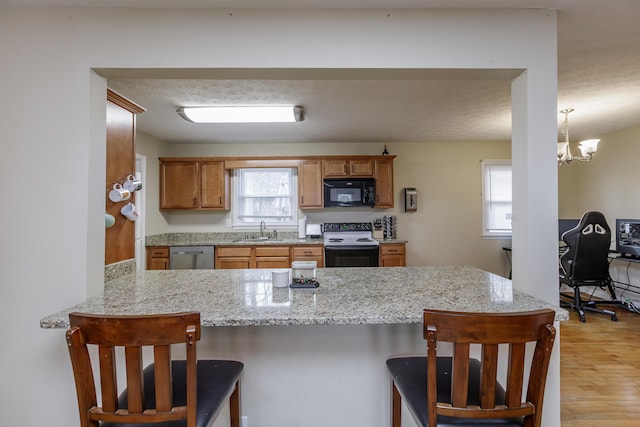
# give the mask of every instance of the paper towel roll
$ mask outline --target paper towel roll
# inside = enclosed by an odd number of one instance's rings
[[[290,282],[290,273],[289,269],[278,269],[272,271],[272,282],[273,286],[280,288],[289,286]]]
[[[302,239],[306,238],[306,218],[304,219],[299,219],[298,224],[298,238]]]

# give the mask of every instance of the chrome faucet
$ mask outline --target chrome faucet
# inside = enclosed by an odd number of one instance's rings
[[[260,224],[260,237],[263,237],[264,235],[264,231],[266,228],[266,226],[265,221],[261,221]]]

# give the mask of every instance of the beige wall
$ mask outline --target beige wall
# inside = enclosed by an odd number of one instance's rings
[[[471,264],[501,275],[507,274],[508,266],[501,248],[505,241],[481,239],[481,193],[480,160],[511,158],[510,144],[506,142],[489,142],[443,143],[431,142],[387,144],[391,153],[398,156],[394,163],[396,207],[388,210],[354,209],[336,209],[304,211],[310,222],[347,221],[368,221],[384,215],[398,215],[398,237],[407,240],[407,261],[409,265]],[[615,225],[615,219],[625,217],[640,218],[640,196],[634,180],[635,160],[640,158],[640,127],[634,127],[603,136],[597,156],[591,163],[573,163],[559,168],[559,218],[579,218],[585,211],[596,210],[604,212],[611,226]],[[147,200],[146,227],[148,235],[170,232],[197,231],[230,231],[225,225],[229,212],[162,212],[158,211],[158,157],[165,156],[332,155],[370,155],[381,154],[383,143],[270,144],[188,144],[182,145],[165,143],[139,131],[137,139],[138,152],[147,155]],[[404,214],[401,196],[404,187],[416,187],[418,191],[418,212]]]
[[[616,218],[640,218],[640,191],[638,185],[638,159],[640,159],[640,125],[600,136],[601,140],[596,157],[589,163],[574,163],[560,167],[559,178],[559,204],[561,217],[580,217],[584,212],[593,210],[600,211],[604,213],[610,226],[614,227]],[[572,147],[572,152],[578,152],[577,148]]]
[[[381,210],[368,208],[356,209],[335,209],[303,211],[310,222],[351,221],[370,221],[384,215],[398,215],[398,237],[407,240],[407,265],[473,265],[504,276],[509,271],[502,248],[504,240],[481,239],[481,178],[480,159],[508,159],[511,155],[509,142],[487,142],[405,143],[387,144],[390,153],[398,156],[394,162],[394,187],[396,200],[394,209]],[[224,222],[229,216],[228,212],[158,212],[158,156],[239,156],[284,155],[366,155],[381,154],[383,143],[267,144],[192,144],[180,145],[155,142],[150,136],[142,134],[138,139],[138,151],[147,155],[147,235],[169,232],[204,231],[229,231]],[[418,192],[418,212],[409,213],[403,212],[402,190],[406,187],[416,187]]]

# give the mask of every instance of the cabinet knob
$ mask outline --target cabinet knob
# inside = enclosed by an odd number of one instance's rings
[[[197,205],[197,197],[194,197],[193,200],[193,206],[196,207]]]

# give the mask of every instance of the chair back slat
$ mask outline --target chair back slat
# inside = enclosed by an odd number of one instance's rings
[[[104,411],[111,412],[115,412],[118,408],[118,403],[117,376],[115,360],[115,351],[113,346],[99,346],[98,350],[99,358],[100,382],[102,397],[102,406]]]
[[[155,385],[156,407],[159,412],[166,412],[171,410],[172,404],[172,392],[171,357],[171,350],[170,346],[154,346],[154,359],[156,364],[154,372],[155,378]]]
[[[427,369],[429,381],[427,387],[428,425],[437,425],[437,415],[467,418],[504,418],[523,417],[527,426],[537,427],[541,425],[542,405],[550,356],[556,333],[553,324],[556,312],[548,309],[522,313],[501,313],[497,314],[450,312],[426,309],[424,313],[424,335],[428,346]],[[451,372],[451,395],[447,401],[438,401],[439,391],[435,380],[437,355],[436,349],[439,342],[453,342],[453,358]],[[524,386],[526,350],[529,342],[536,342],[529,371],[526,400],[522,401],[522,391]],[[470,367],[472,363],[480,363],[479,390],[468,390],[470,380]],[[470,358],[470,345],[480,345],[480,362],[473,362]],[[499,392],[498,372],[506,372],[507,376],[506,391]],[[508,357],[500,357],[500,344],[508,345]],[[476,396],[480,402],[470,403],[471,396]],[[498,367],[504,358],[507,365],[503,368]]]
[[[144,410],[144,394],[142,356],[142,348],[138,346],[126,346],[125,349],[126,374],[127,382],[127,406],[129,414],[141,414]]]
[[[522,343],[518,343],[509,345],[509,361],[507,369],[506,384],[506,405],[509,407],[514,407],[520,404],[522,400],[522,385],[524,382],[525,358],[526,354],[526,344]]]
[[[99,427],[99,422],[124,423],[151,423],[186,420],[188,427],[196,427],[197,378],[196,343],[200,338],[200,315],[196,311],[176,314],[139,316],[114,316],[73,313],[69,315],[71,327],[67,332],[67,341],[73,368],[80,413],[81,427]],[[171,344],[185,344],[187,379],[187,406],[173,406],[173,399],[171,367]],[[126,403],[118,399],[116,348],[124,348],[124,356],[126,387]],[[145,390],[145,381],[143,355],[144,347],[153,347],[153,377],[154,389]],[[92,373],[91,354],[87,346],[98,345],[101,402],[97,401],[96,383]]]
[[[498,352],[498,344],[486,344],[482,346],[481,357],[481,377],[479,386],[480,406],[483,409],[495,408],[495,392],[497,384]]]
[[[452,375],[452,402],[454,406],[463,406],[467,404],[469,389],[468,391],[469,379],[469,345],[465,343],[455,343],[454,346],[453,362],[452,371],[456,373],[456,375]]]

